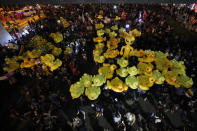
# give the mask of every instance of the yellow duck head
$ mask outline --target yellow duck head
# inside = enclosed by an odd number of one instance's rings
[[[30,68],[34,66],[36,62],[35,63],[35,59],[27,60],[28,59],[24,60],[23,64],[22,62],[20,66],[22,68]]]
[[[171,62],[166,58],[156,58],[155,61],[156,69],[158,69],[158,70],[163,72],[161,73],[165,75],[170,67],[172,66]]]
[[[68,46],[64,52],[65,55],[69,55],[69,53],[71,49],[70,49]]]
[[[26,53],[26,57],[29,58],[36,58],[40,57],[42,52],[40,51],[42,50],[35,50],[35,49],[31,51],[27,51]]]
[[[117,21],[121,19],[119,16],[116,16],[115,19]]]
[[[100,10],[99,13],[99,15],[103,15],[104,11],[102,10]]]
[[[145,53],[141,48],[140,50],[134,49],[132,56],[141,57],[145,55]]]
[[[135,29],[131,31],[130,30],[129,34],[135,37],[137,37],[141,36],[141,32],[136,29]]]
[[[112,50],[117,48],[119,43],[120,43],[120,39],[110,38],[111,39],[107,41],[107,45],[108,49],[112,49]]]
[[[93,55],[95,56],[99,56],[102,52],[102,50],[100,49],[97,49],[93,50]]]
[[[110,66],[110,70],[113,71],[117,69],[117,66],[114,64]]]
[[[110,81],[108,79],[107,83],[107,87],[112,90],[116,92],[122,92],[127,90],[128,88],[128,86],[124,83],[122,83],[124,82],[117,77],[116,77]]]
[[[147,62],[147,63],[155,61],[155,55],[154,51],[147,50],[146,49],[145,54],[143,58],[138,58],[138,61],[143,62]]]
[[[96,30],[101,29],[105,26],[104,25],[103,23],[98,23],[100,24],[95,24],[95,26]]]
[[[103,16],[102,15],[98,15],[97,18],[99,19],[103,19]]]
[[[108,58],[112,58],[110,59],[117,57],[119,55],[119,51],[117,50],[111,50],[109,49],[104,53],[104,57],[108,59]]]
[[[93,41],[96,43],[100,43],[104,41],[106,41],[106,37],[102,38],[104,37],[98,36],[100,37],[93,38]]]
[[[153,77],[144,75],[141,75],[137,77],[139,81],[139,85],[140,89],[145,90],[149,90],[150,87],[152,87],[155,81],[155,79]]]
[[[115,31],[118,30],[118,26],[116,25],[112,26],[111,29]]]
[[[60,17],[60,20],[64,28],[66,28],[70,26],[70,24],[67,20],[62,17]]]
[[[117,35],[118,34],[114,31],[113,31],[109,33],[109,37],[111,38],[115,38]]]
[[[105,32],[103,29],[99,29],[101,30],[97,30],[97,36],[103,36]]]
[[[167,83],[171,85],[176,85],[176,81],[178,77],[178,73],[172,71],[168,71],[164,76]]]
[[[146,75],[152,73],[153,65],[150,63],[146,64],[148,63],[144,63],[140,62],[139,63],[137,66],[139,73],[140,74],[145,74]]]
[[[103,56],[94,56],[94,61],[99,63],[103,63],[105,61],[105,57]]]
[[[61,54],[62,50],[63,49],[59,48],[55,47],[52,51],[52,54],[55,56],[59,56]]]
[[[8,64],[8,66],[3,68],[4,71],[9,72],[14,71],[18,69],[19,69],[20,65],[17,61],[18,58],[15,56],[12,58],[5,58],[5,62],[7,66]]]
[[[111,79],[113,76],[114,70],[118,67],[116,65],[112,65],[104,63],[102,67],[100,67],[98,71],[100,75],[101,74],[103,75],[107,78],[105,79]]]
[[[52,71],[55,70],[61,66],[62,65],[62,61],[58,59],[55,60],[55,59],[54,55],[50,54],[46,54],[45,56],[41,56],[41,62],[49,67],[50,67],[51,72]]]
[[[95,45],[95,48],[98,49],[102,49],[105,45],[103,43],[99,43]]]

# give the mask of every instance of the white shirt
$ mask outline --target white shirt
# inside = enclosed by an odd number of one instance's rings
[[[156,120],[155,118],[155,123],[160,123],[161,121],[161,119],[157,118]]]
[[[113,117],[115,123],[119,123],[121,120],[121,114],[119,112],[118,115]]]
[[[129,111],[126,115],[128,121],[130,121],[130,122],[134,120],[135,119],[135,115],[130,113]]]
[[[121,117],[119,115],[118,117],[114,116],[114,118],[113,118],[115,123],[119,123],[121,121]]]

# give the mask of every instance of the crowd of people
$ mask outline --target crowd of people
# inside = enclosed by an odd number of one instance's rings
[[[103,88],[102,94],[96,101],[91,101],[81,95],[80,99],[72,99],[69,92],[70,85],[76,82],[85,73],[93,74],[97,73],[97,69],[99,65],[94,63],[92,53],[94,47],[93,38],[96,33],[94,26],[94,18],[97,12],[103,10],[107,26],[117,21],[121,28],[128,24],[130,30],[136,28],[142,32],[142,36],[138,38],[133,46],[138,49],[145,49],[158,50],[169,53],[171,58],[178,60],[184,61],[189,75],[195,77],[197,56],[196,49],[197,47],[193,41],[185,38],[184,35],[175,34],[172,24],[171,26],[166,19],[167,15],[174,17],[175,13],[167,14],[155,11],[158,5],[153,6],[134,4],[121,4],[115,6],[111,4],[81,4],[79,5],[68,5],[56,7],[52,6],[45,6],[44,13],[47,17],[34,22],[29,22],[30,29],[28,34],[20,39],[12,42],[20,46],[27,46],[30,39],[36,35],[40,35],[48,41],[54,42],[49,33],[56,32],[62,32],[64,40],[58,46],[65,50],[68,45],[71,49],[69,56],[61,55],[60,58],[64,60],[61,67],[54,71],[45,72],[42,68],[22,69],[17,70],[14,75],[7,78],[8,79],[0,82],[6,89],[8,85],[14,87],[18,86],[20,91],[20,97],[15,104],[10,105],[9,110],[9,117],[7,121],[13,120],[20,121],[27,125],[25,130],[52,130],[56,131],[67,130],[78,130],[82,131],[86,130],[90,131],[101,130],[109,131],[114,130],[121,130],[125,131],[136,130],[145,131],[154,130],[154,131],[167,130],[172,131],[180,129],[191,130],[195,128],[196,120],[195,116],[197,107],[196,91],[195,87],[197,82],[193,77],[194,84],[192,88],[194,92],[194,96],[189,96],[186,89],[182,88],[173,88],[165,83],[161,86],[156,85],[147,92],[140,92],[137,90],[129,90],[125,93],[118,93],[112,92]],[[19,53],[19,50],[9,49],[6,47],[0,47],[0,59],[3,61],[6,57],[10,57]],[[177,111],[181,117],[182,125],[177,127],[170,118],[169,114],[173,116]],[[64,18],[70,23],[70,27],[65,30],[62,26],[58,21],[60,17]],[[147,103],[153,106],[154,110],[148,111],[151,109],[143,108],[143,103]],[[122,20],[118,21],[113,20],[115,16],[120,16]],[[192,13],[186,13],[190,17],[197,15]],[[179,10],[174,7],[169,6],[171,10]],[[2,61],[0,66],[3,67],[6,65]],[[185,9],[179,12],[185,14]],[[1,68],[1,75],[5,74]],[[4,130],[9,129],[9,127],[4,127]],[[132,62],[138,62],[134,58]],[[197,25],[193,24],[192,29]],[[169,9],[164,8],[164,12]],[[189,22],[189,17],[185,23]]]
[[[182,5],[182,7],[179,3],[178,5],[174,5],[173,7],[173,5],[169,6],[163,6],[163,8],[166,12],[170,12],[170,16],[174,18],[175,18],[176,21],[180,23],[187,29],[194,32],[197,32],[197,24],[196,17],[197,17],[195,12],[189,8],[188,7],[187,5]]]

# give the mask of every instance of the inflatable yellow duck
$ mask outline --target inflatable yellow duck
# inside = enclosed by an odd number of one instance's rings
[[[116,92],[122,92],[127,90],[128,88],[128,86],[124,83],[122,83],[124,82],[117,77],[116,77],[110,81],[108,79],[107,83],[107,87],[112,90]]]
[[[141,36],[141,32],[136,29],[135,29],[131,31],[130,30],[129,34],[135,37],[137,37]]]
[[[152,73],[153,65],[150,63],[145,63],[139,62],[138,66],[137,64],[138,72],[139,74],[143,74],[147,75]]]
[[[186,88],[190,88],[193,84],[193,82],[192,78],[191,78],[186,75],[180,75],[180,77],[179,75],[176,81],[176,83],[177,83],[181,86]]]
[[[103,56],[94,56],[94,61],[99,63],[103,63],[105,61],[105,57]]]
[[[59,32],[55,32],[57,33],[52,33],[51,32],[50,37],[52,37],[55,43],[58,43],[62,41],[63,39],[63,35]]]
[[[117,57],[119,55],[119,51],[116,49],[117,50],[112,50],[108,49],[104,54],[104,56],[106,59],[111,58],[111,59]]]
[[[34,59],[29,59],[31,60],[26,59],[26,61],[25,59],[23,63],[21,63],[20,68],[30,68],[36,65],[36,60]]]
[[[97,13],[95,16],[95,18],[102,19],[103,19],[103,12],[104,11],[100,10],[98,15]]]
[[[49,67],[50,67],[51,72],[52,71],[55,70],[61,66],[62,65],[62,61],[58,59],[55,60],[55,59],[54,55],[50,54],[46,54],[45,56],[41,56],[41,62]]]
[[[118,30],[118,26],[116,25],[115,25],[110,28],[114,31]]]
[[[117,35],[118,34],[114,31],[113,31],[109,33],[109,37],[111,38],[115,38]]]
[[[108,49],[112,50],[117,48],[119,43],[120,43],[120,39],[119,38],[115,39],[117,38],[109,38],[111,39],[107,41],[107,45]]]
[[[101,92],[100,87],[92,86],[88,88],[86,88],[85,93],[85,94],[88,98],[89,100],[93,100],[97,99]]]
[[[108,28],[106,28],[105,31],[106,34],[108,34],[112,31]]]
[[[144,62],[149,63],[155,61],[155,55],[154,51],[148,50],[146,50],[145,52],[145,56],[144,54],[143,58],[138,58],[139,63],[140,62]]]
[[[67,20],[62,17],[60,17],[60,20],[64,28],[66,28],[70,26],[70,24]]]
[[[104,63],[102,67],[100,67],[98,71],[100,75],[101,73],[103,75],[107,78],[105,79],[111,79],[113,77],[114,71],[115,69],[116,71],[117,66],[113,64],[114,65],[106,64]]]
[[[105,61],[105,57],[102,55],[101,55],[103,51],[104,45],[103,43],[99,43],[95,45],[95,49],[93,51],[94,61],[99,63],[103,63]]]
[[[121,19],[119,16],[116,16],[115,19],[117,21]]]
[[[176,87],[179,87],[179,85],[176,85],[179,83],[176,83],[176,81],[178,77],[178,73],[172,72],[173,71],[168,71],[164,76],[167,83]]]
[[[67,47],[64,52],[64,55],[69,55],[71,49],[68,47]]]
[[[104,24],[102,23],[98,23],[100,24],[95,24],[96,31],[97,30],[102,29],[104,26]]]
[[[70,91],[72,98],[73,99],[80,97],[84,92],[84,88],[81,84],[80,82],[76,82],[75,84],[72,84],[69,91]]]
[[[145,75],[139,75],[141,76],[137,76],[139,84],[139,88],[142,90],[149,90],[150,87],[152,87],[155,81],[156,80],[152,77]]]
[[[96,43],[101,43],[105,41],[106,41],[106,37],[102,38],[104,37],[99,36],[95,38],[93,38],[93,41]]]
[[[97,31],[97,36],[103,36],[105,33],[106,32],[102,29],[98,30]]]
[[[140,50],[134,49],[134,51],[130,54],[131,56],[142,57],[145,55],[145,50],[144,52],[141,48]]]
[[[7,66],[8,64],[8,66],[3,68],[4,71],[9,72],[14,71],[18,69],[19,69],[20,65],[17,61],[19,59],[15,56],[11,58],[5,58],[5,62]]]
[[[172,65],[170,61],[166,58],[156,58],[155,61],[156,69],[162,72],[163,76],[164,75],[167,73],[168,69],[172,67]]]
[[[59,56],[61,54],[62,50],[63,49],[55,47],[54,49],[53,47],[52,54],[55,56]]]
[[[36,58],[40,57],[42,52],[40,51],[42,50],[35,50],[35,49],[31,51],[27,51],[26,54],[26,58]]]
[[[122,38],[124,38],[124,32],[126,31],[125,28],[121,27],[118,32],[119,32],[119,36]]]

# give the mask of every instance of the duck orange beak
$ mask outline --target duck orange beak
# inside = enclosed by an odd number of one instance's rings
[[[145,53],[141,51],[140,50],[139,54],[142,55]]]
[[[152,73],[152,70],[148,72],[149,74]]]
[[[118,88],[119,91],[122,91],[122,88]]]

